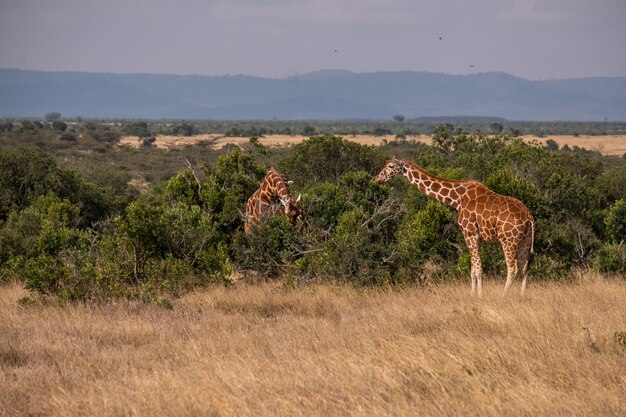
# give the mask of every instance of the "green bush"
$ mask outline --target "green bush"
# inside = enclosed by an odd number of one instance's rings
[[[462,237],[458,228],[453,222],[453,209],[437,201],[431,200],[424,209],[411,216],[398,230],[398,248],[403,264],[418,269],[427,260],[441,263],[448,259],[453,257],[458,253],[459,241]]]
[[[43,254],[54,256],[64,249],[81,245],[82,240],[86,238],[86,234],[75,228],[78,221],[79,209],[67,200],[63,200],[52,193],[34,199],[30,206],[21,211],[12,211],[7,220],[0,229],[0,265],[13,257],[20,257],[26,259],[33,258]]]
[[[626,240],[626,199],[619,199],[609,209],[604,221],[608,235],[612,243],[619,244],[623,244]]]
[[[341,214],[348,209],[347,192],[344,188],[337,184],[324,183],[320,183],[311,187],[303,194],[302,201],[302,206],[305,213],[305,217],[309,232],[324,235],[326,235],[336,228],[337,223]]]
[[[337,280],[358,285],[367,285],[389,283],[396,267],[391,245],[386,244],[376,222],[383,219],[378,218],[372,221],[362,211],[354,209],[343,213],[340,217],[335,234],[321,247],[322,251],[313,255],[309,262],[312,274],[322,279]]]
[[[232,257],[234,266],[244,273],[252,271],[263,277],[276,277],[285,273],[290,266],[300,255],[303,250],[304,244],[302,238],[292,226],[287,217],[282,215],[275,216],[269,215],[263,217],[251,230],[249,235],[238,232],[233,240],[232,249]]]
[[[216,226],[217,230],[220,234],[220,241],[230,242],[235,232],[243,228],[243,217],[247,200],[257,190],[267,171],[260,164],[256,163],[250,153],[236,149],[228,154],[220,157],[215,166],[204,166],[206,177],[198,197],[198,203],[207,210]],[[184,198],[189,198],[193,191],[188,188],[194,183],[188,177],[184,181],[188,185],[178,184],[178,194],[183,193],[182,189],[187,189],[184,193]]]
[[[295,146],[289,156],[279,162],[279,167],[283,173],[298,186],[305,187],[324,182],[337,183],[344,174],[353,171],[364,171],[373,176],[383,165],[385,158],[377,149],[357,144],[336,136],[315,136]]]
[[[152,136],[152,134],[149,129],[148,123],[144,121],[135,121],[133,122],[125,123],[122,128],[122,132],[126,135],[138,136],[140,138]]]
[[[397,279],[396,272],[400,266],[395,243],[395,232],[403,212],[397,201],[393,199],[388,199],[368,210],[367,205],[362,206],[352,203],[349,209],[340,214],[336,228],[319,247],[319,251],[312,252],[306,263],[311,268],[307,273],[321,278],[348,282],[359,285],[368,285],[384,283],[392,283]]]
[[[80,207],[78,226],[85,228],[96,222],[119,212],[127,200],[120,198],[109,188],[96,185],[85,181],[73,171],[60,169],[54,159],[37,148],[21,148],[14,152],[0,151],[0,220],[5,220],[11,211],[21,210],[28,206],[36,198],[52,192],[61,198],[68,199],[71,203]]]
[[[604,273],[615,274],[626,278],[626,245],[609,244],[601,247],[597,252],[594,260],[593,267],[598,271]]]
[[[173,135],[190,136],[196,133],[194,126],[188,123],[182,123],[177,125],[173,128],[172,133]]]
[[[23,274],[25,281],[25,288],[43,295],[58,295],[70,278],[69,271],[65,268],[58,258],[53,257],[49,255],[43,255],[26,260],[23,268]]]

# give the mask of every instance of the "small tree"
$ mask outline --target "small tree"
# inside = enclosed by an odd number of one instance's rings
[[[552,139],[548,139],[546,142],[546,148],[551,151],[557,151],[559,150],[559,146],[556,141],[555,141]]]
[[[490,125],[490,129],[494,134],[498,134],[502,133],[503,129],[503,127],[501,124],[497,123],[493,123]]]
[[[177,125],[173,130],[173,135],[189,136],[193,135],[195,131],[194,132],[194,128],[191,124],[185,123],[181,123],[183,124]]]
[[[8,132],[12,130],[13,128],[13,123],[9,121],[3,121],[5,122],[0,122],[0,132]]]
[[[397,114],[393,116],[393,118],[396,122],[401,123],[405,120],[405,116],[401,114]]]
[[[60,133],[64,132],[67,128],[67,124],[66,123],[61,121],[56,120],[52,122],[52,129]]]
[[[137,122],[132,122],[124,126],[122,130],[124,134],[130,135],[137,136],[141,138],[153,136],[149,129],[148,123],[144,121],[135,121]]]
[[[57,120],[61,118],[61,113],[57,112],[49,112],[45,114],[45,120],[48,121],[52,121]]]
[[[374,136],[383,136],[392,134],[391,130],[385,127],[381,126],[376,126],[378,127],[374,128],[373,133]]]
[[[306,125],[303,129],[303,135],[308,136],[313,136],[315,133],[315,127],[314,127],[310,125]]]

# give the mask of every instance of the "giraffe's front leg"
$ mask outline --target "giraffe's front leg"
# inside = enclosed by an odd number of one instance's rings
[[[472,287],[471,285],[472,294],[481,297],[483,292],[482,289],[482,268],[480,256],[480,241],[478,233],[465,233],[465,238],[471,257],[471,271]]]

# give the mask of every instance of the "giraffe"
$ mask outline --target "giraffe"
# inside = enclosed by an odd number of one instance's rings
[[[302,210],[300,206],[300,194],[296,199],[291,195],[289,189],[289,185],[293,181],[287,181],[286,177],[278,172],[275,168],[270,167],[260,186],[247,201],[246,210],[246,216],[244,230],[246,234],[250,233],[252,225],[258,221],[264,215],[275,215],[282,212],[290,218],[291,224],[295,227],[298,220],[302,220]]]
[[[458,210],[458,222],[471,255],[471,289],[472,295],[482,296],[482,266],[480,258],[480,242],[499,242],[504,252],[507,268],[507,277],[503,294],[507,292],[520,267],[522,276],[521,289],[522,296],[525,291],[529,261],[533,253],[534,233],[534,219],[528,208],[520,201],[514,198],[497,194],[478,182],[470,181],[450,180],[434,176],[411,161],[399,159],[395,155],[385,163],[385,166],[373,181],[380,184],[397,175],[403,175],[413,185],[430,197],[449,205]]]

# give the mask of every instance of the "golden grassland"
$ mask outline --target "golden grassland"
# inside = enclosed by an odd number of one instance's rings
[[[619,333],[626,331],[626,281],[588,276],[573,284],[531,283],[524,299],[514,290],[505,298],[501,297],[502,282],[487,282],[485,298],[472,299],[468,283],[397,289],[356,289],[346,286],[319,285],[290,289],[276,283],[238,284],[233,287],[210,287],[173,301],[173,310],[156,304],[123,301],[101,304],[54,305],[17,303],[26,292],[16,285],[0,287],[0,414],[10,416],[402,416],[626,416],[626,347]]]
[[[528,142],[536,141],[544,145],[547,140],[552,139],[560,146],[567,145],[571,147],[576,146],[601,153],[605,155],[615,155],[620,156],[626,153],[626,135],[598,135],[594,136],[584,135],[577,136],[569,135],[554,135],[543,137],[538,137],[531,135],[526,135],[522,138]],[[177,146],[194,145],[202,142],[206,142],[216,149],[231,145],[241,146],[250,140],[246,137],[225,137],[219,134],[202,134],[187,137],[162,135],[157,136],[153,145],[160,149],[166,149]],[[297,144],[307,139],[307,136],[291,135],[268,135],[259,139],[259,143],[268,146],[283,146]],[[386,142],[391,142],[395,140],[395,135],[376,136],[364,135],[344,135],[345,139],[364,145],[379,146]],[[120,144],[137,148],[141,142],[137,136],[125,136],[120,139]],[[432,141],[431,135],[418,135],[416,136],[407,136],[406,140],[424,143],[430,145]]]

